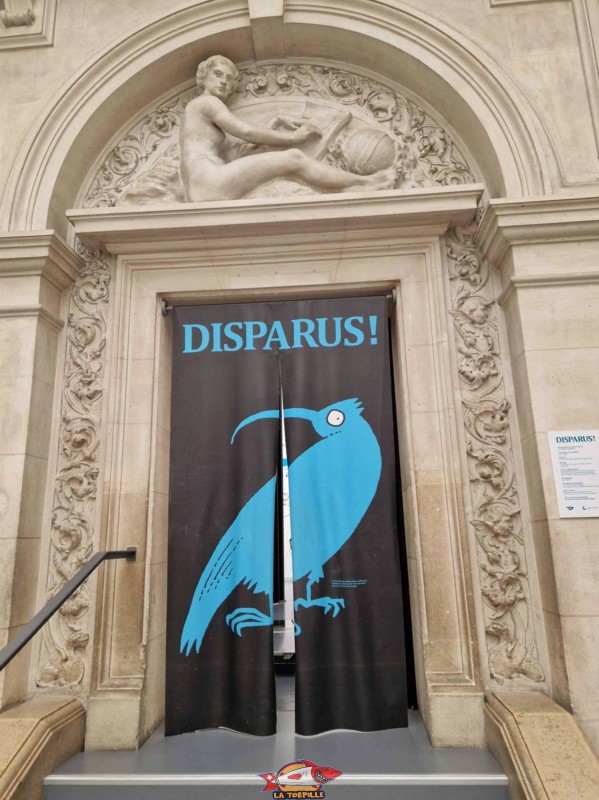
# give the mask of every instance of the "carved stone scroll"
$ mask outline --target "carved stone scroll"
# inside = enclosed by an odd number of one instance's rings
[[[6,28],[25,26],[31,26],[35,20],[36,17],[34,9],[34,0],[3,0],[4,9],[0,10],[0,19]]]
[[[507,681],[528,683],[544,681],[544,673],[538,657],[527,570],[523,531],[510,432],[510,407],[504,389],[490,267],[473,244],[474,229],[456,229],[447,237],[452,304],[462,397],[472,513],[470,521],[476,537],[485,626],[488,642],[488,660],[491,679],[499,685]]]
[[[53,596],[89,558],[93,551],[95,510],[97,501],[99,430],[104,377],[104,351],[106,340],[106,313],[109,296],[110,267],[100,251],[88,251],[79,245],[78,252],[85,258],[85,264],[71,290],[71,306],[68,318],[67,343],[57,469],[51,524],[50,564],[48,569],[47,598]],[[83,680],[85,669],[84,653],[89,640],[86,621],[90,605],[87,581],[70,598],[43,629],[40,667],[36,682],[39,687],[61,687],[76,688]]]
[[[229,102],[231,109],[240,116],[265,124],[264,114],[270,108],[273,112],[312,117],[319,109],[323,120],[332,119],[323,138],[327,150],[318,158],[341,169],[358,174],[366,174],[390,145],[394,148],[394,165],[397,176],[396,188],[430,187],[475,182],[475,177],[449,134],[421,108],[396,90],[364,76],[331,66],[285,62],[242,68],[236,92]],[[144,116],[109,153],[93,180],[83,204],[86,208],[155,202],[186,202],[186,197],[179,170],[179,127],[186,105],[196,94],[195,88],[184,92]],[[296,182],[276,180],[251,193],[252,197],[279,196],[285,194],[314,193],[314,189]],[[226,160],[230,161],[258,150],[257,146],[227,137]],[[353,121],[336,131],[334,121],[340,113]]]

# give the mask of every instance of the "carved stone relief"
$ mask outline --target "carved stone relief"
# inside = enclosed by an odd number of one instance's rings
[[[498,335],[490,267],[473,244],[474,229],[456,229],[447,239],[452,293],[452,305],[461,389],[469,474],[472,515],[470,521],[476,537],[485,626],[488,642],[488,662],[492,680],[499,685],[506,681],[539,682],[544,680],[543,668],[539,662],[527,570],[523,531],[510,432],[510,407],[503,384]]]
[[[103,356],[106,340],[106,314],[109,297],[110,268],[102,253],[78,246],[78,252],[85,258],[85,264],[71,291],[71,303],[67,331],[67,355],[65,364],[57,470],[51,522],[51,548],[47,584],[47,598],[53,596],[91,556],[94,544],[94,524],[97,499],[100,406],[102,400],[104,376]],[[88,586],[86,581],[43,628],[40,667],[36,681],[38,686],[76,688],[83,680],[85,667],[84,652],[88,643],[87,618],[90,603]]]
[[[359,182],[368,183],[367,177],[386,169],[393,169],[393,182],[373,188],[409,188],[470,183],[476,179],[447,132],[421,108],[394,89],[363,76],[330,66],[309,65],[286,62],[242,68],[234,93],[226,102],[235,116],[262,128],[275,127],[278,120],[297,120],[315,125],[323,134],[299,147],[312,159],[356,176]],[[198,93],[194,88],[165,103],[140,120],[111,151],[95,176],[84,202],[84,207],[95,207],[163,202],[186,202],[187,194],[180,172],[181,151],[179,141],[181,122],[188,104]],[[238,197],[269,197],[293,194],[311,194],[329,191],[300,178],[278,177]],[[272,151],[272,146],[256,145],[227,134],[219,153],[227,164],[243,156]]]

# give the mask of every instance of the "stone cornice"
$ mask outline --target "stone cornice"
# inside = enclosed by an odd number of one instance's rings
[[[309,233],[411,229],[423,233],[443,234],[449,227],[466,225],[472,222],[483,190],[483,185],[471,184],[457,187],[446,187],[405,192],[394,190],[371,193],[326,195],[268,200],[250,200],[153,206],[71,210],[66,213],[80,240],[90,248],[103,248],[112,253],[155,252],[179,250],[189,250],[207,240],[228,239],[255,234],[270,236]]]
[[[82,263],[81,258],[52,230],[18,233],[0,233],[0,277],[32,275],[42,276],[62,292],[74,282]]]
[[[0,306],[0,318],[9,317],[16,317],[20,318],[27,317],[35,317],[43,321],[52,328],[59,332],[64,326],[64,321],[52,313],[46,308],[40,304],[27,305]]]
[[[503,305],[515,290],[530,288],[565,286],[590,285],[599,284],[599,271],[591,272],[575,272],[567,273],[545,274],[523,277],[509,277],[503,289],[497,298],[497,304]]]
[[[475,239],[478,246],[485,257],[493,263],[499,266],[510,248],[515,245],[529,245],[543,243],[599,239],[599,193],[587,194],[561,195],[515,200],[494,199],[490,201],[485,211]]]

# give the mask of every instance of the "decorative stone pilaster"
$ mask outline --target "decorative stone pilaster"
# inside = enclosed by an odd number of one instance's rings
[[[106,316],[109,297],[110,267],[103,253],[78,246],[78,252],[86,261],[71,291],[71,305],[68,317],[67,345],[62,402],[57,471],[51,521],[51,550],[47,582],[47,598],[53,596],[89,558],[93,551],[99,468],[98,462],[100,418],[104,383],[104,350],[106,342]],[[87,581],[78,589],[44,628],[39,672],[36,681],[38,687],[65,687],[74,689],[82,683],[85,671],[85,652],[89,641],[88,616],[90,601]]]
[[[495,686],[506,682],[521,683],[523,688],[544,681],[544,672],[539,660],[537,639],[533,617],[524,536],[510,430],[510,407],[504,385],[491,268],[473,243],[475,227],[457,229],[447,236],[451,292],[451,308],[454,324],[468,464],[471,517],[469,521],[476,539],[480,582],[490,677]]]
[[[62,312],[64,294],[72,286],[80,267],[80,259],[54,231],[0,233],[0,412],[2,432],[0,439],[0,643],[5,645],[38,610],[38,569],[42,538],[45,490],[48,474],[58,349],[64,323]],[[0,675],[0,708],[13,705],[28,696],[31,647],[25,647]]]

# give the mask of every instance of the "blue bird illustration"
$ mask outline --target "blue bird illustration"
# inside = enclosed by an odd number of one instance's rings
[[[305,451],[289,465],[289,477],[293,572],[294,581],[307,577],[306,596],[296,599],[294,608],[319,606],[336,617],[345,604],[342,598],[312,597],[312,588],[324,575],[323,566],[345,543],[355,531],[372,501],[378,486],[382,466],[380,446],[369,424],[362,417],[362,405],[356,398],[335,403],[319,411],[301,408],[284,409],[284,419],[300,418],[309,421],[321,439]],[[269,600],[270,616],[254,608],[240,608],[225,617],[233,632],[241,635],[245,628],[272,624],[274,511],[276,476],[272,477],[245,505],[221,540],[199,580],[182,633],[181,648],[188,655],[193,647],[198,653],[205,632],[215,612],[236,587],[242,582],[256,593],[265,593]],[[252,415],[241,422],[233,433],[232,442],[243,427],[258,420],[279,418],[280,410],[268,410]]]

